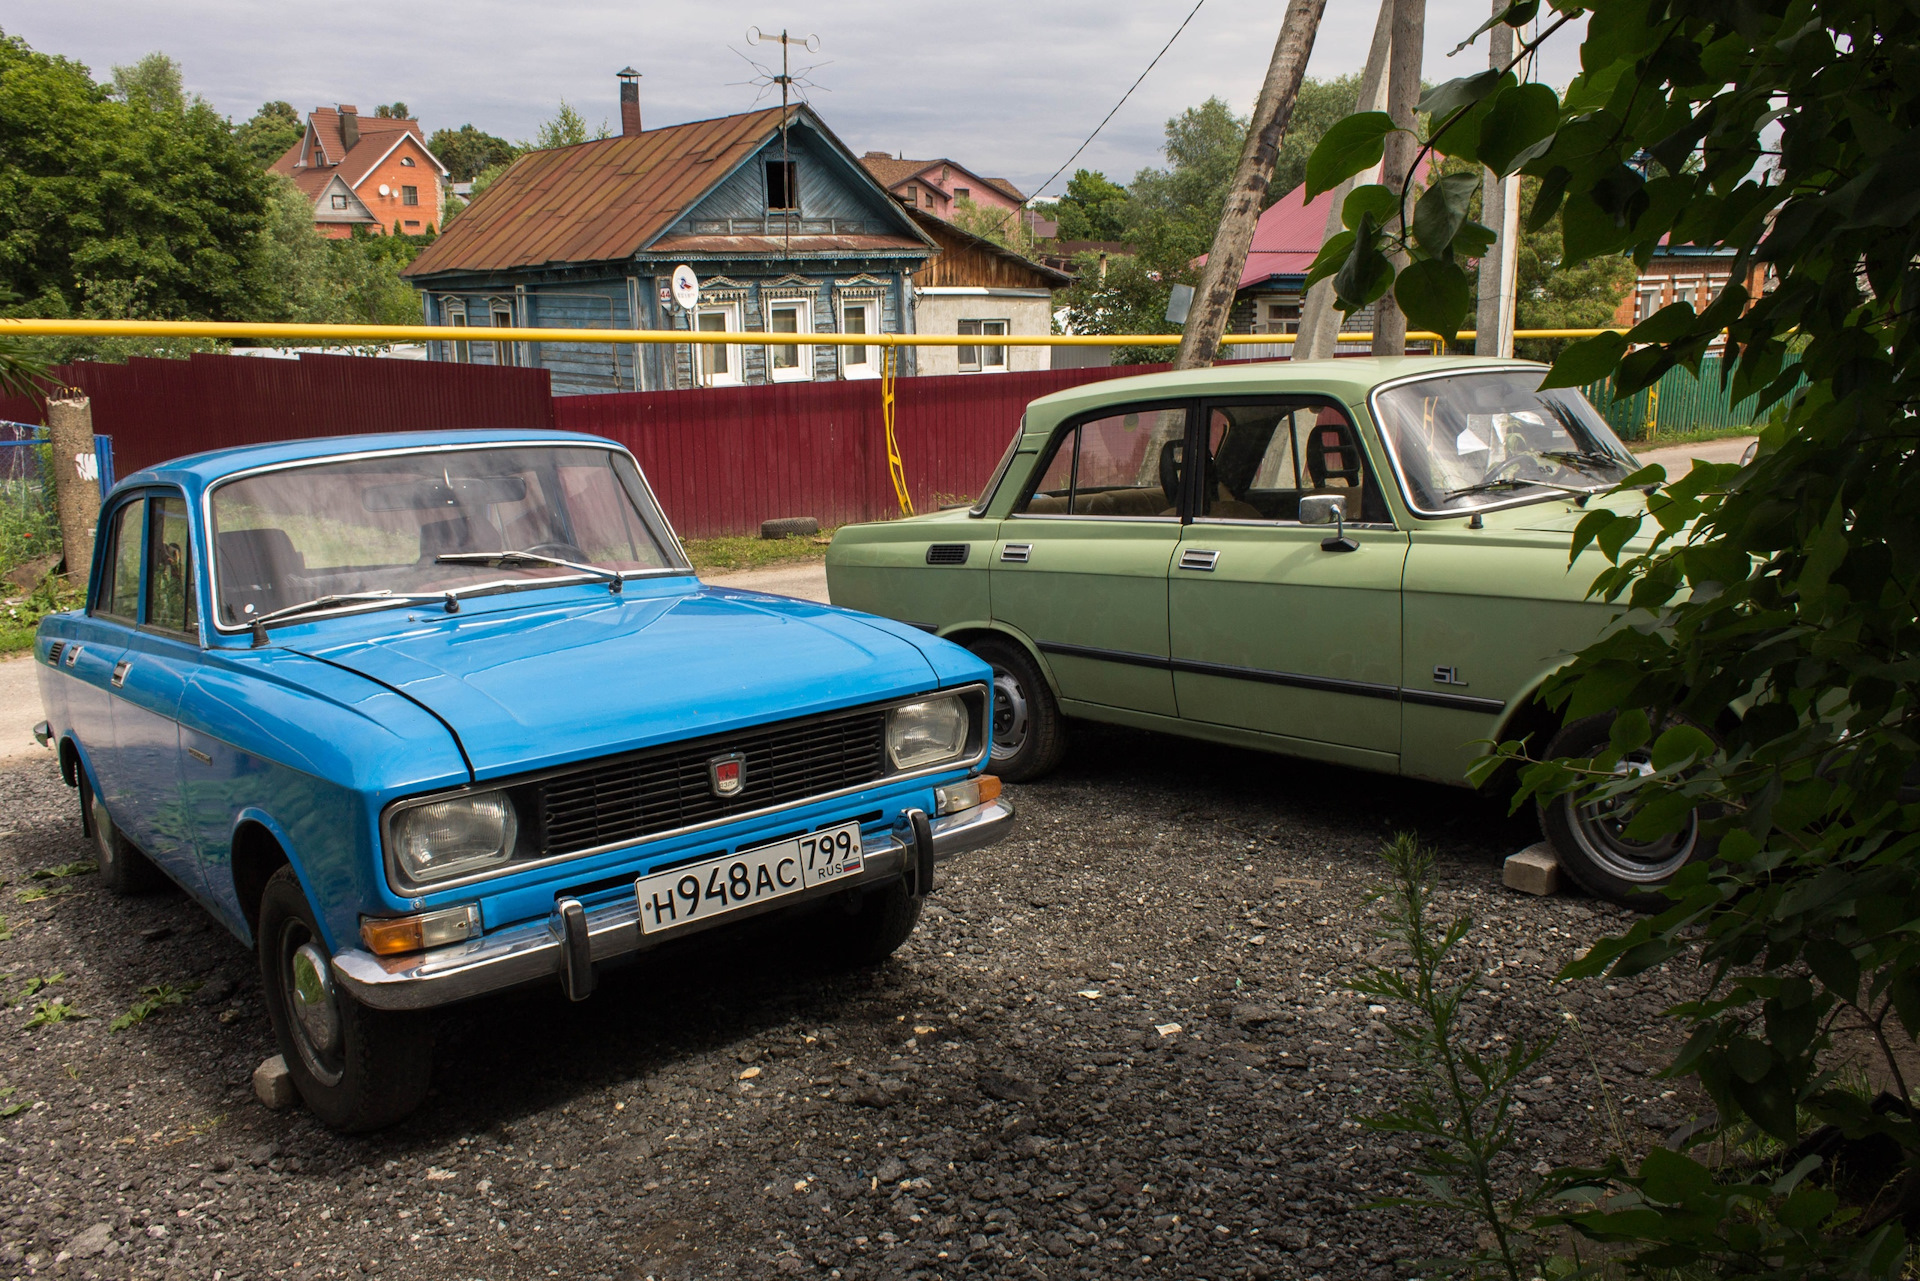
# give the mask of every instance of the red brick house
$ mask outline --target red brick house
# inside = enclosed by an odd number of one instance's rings
[[[362,117],[354,106],[342,104],[336,108],[317,108],[309,114],[305,135],[269,168],[288,177],[313,201],[315,227],[328,238],[345,238],[358,225],[377,235],[396,232],[419,234],[438,229],[449,171],[429,152],[417,121],[408,118]]]
[[[860,161],[870,174],[897,199],[912,208],[949,222],[954,219],[959,201],[966,200],[981,208],[1015,210],[1022,208],[1027,197],[1007,179],[983,177],[949,159],[907,160],[879,151],[867,151]]]

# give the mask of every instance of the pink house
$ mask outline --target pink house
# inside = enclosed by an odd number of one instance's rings
[[[954,220],[957,202],[964,200],[982,208],[1016,210],[1023,207],[1027,197],[1006,179],[983,177],[949,159],[908,160],[880,151],[867,151],[860,162],[879,183],[904,204],[947,221]]]

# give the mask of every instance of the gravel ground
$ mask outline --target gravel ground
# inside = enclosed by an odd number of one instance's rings
[[[1642,1149],[1690,1111],[1647,1074],[1671,1046],[1658,1012],[1682,993],[1662,972],[1613,987],[1550,988],[1550,974],[1587,941],[1622,924],[1614,909],[1578,898],[1526,899],[1498,888],[1498,860],[1536,835],[1496,806],[1444,789],[1140,734],[1088,731],[1056,780],[1017,789],[1021,835],[958,866],[907,947],[883,970],[852,976],[815,975],[778,936],[710,937],[610,974],[591,1001],[572,1007],[549,991],[474,1002],[445,1016],[434,1093],[415,1119],[371,1139],[333,1137],[303,1112],[270,1113],[252,1099],[248,1074],[274,1048],[247,953],[180,894],[113,900],[87,874],[33,880],[32,872],[86,858],[72,795],[46,760],[0,770],[0,935],[0,1110],[0,1275],[266,1277],[767,1277],[1401,1277],[1424,1255],[1467,1245],[1464,1225],[1361,1206],[1406,1188],[1411,1140],[1358,1127],[1400,1087],[1381,1016],[1339,986],[1381,954],[1368,901],[1383,837],[1411,826],[1438,850],[1442,908],[1471,911],[1488,978],[1468,1028],[1478,1045],[1579,1019],[1528,1090],[1520,1167],[1594,1156],[1615,1133]],[[123,1031],[108,1027],[153,984],[200,988]],[[27,1027],[38,1002],[58,998],[85,1019]]]

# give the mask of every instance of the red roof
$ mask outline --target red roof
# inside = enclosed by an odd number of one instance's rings
[[[1277,276],[1306,276],[1325,239],[1327,219],[1332,206],[1334,192],[1323,192],[1312,201],[1303,204],[1304,185],[1292,190],[1262,213],[1258,221],[1238,288],[1245,289]],[[1204,255],[1195,260],[1197,265],[1207,261]],[[1426,177],[1424,163],[1421,181]]]
[[[357,116],[358,136],[355,146],[347,147],[340,129],[340,112],[333,108],[317,108],[309,114],[307,131],[268,170],[289,177],[308,197],[316,200],[336,173],[351,187],[357,186],[402,137],[410,135],[434,164],[440,163],[427,150],[424,137],[416,119]]]

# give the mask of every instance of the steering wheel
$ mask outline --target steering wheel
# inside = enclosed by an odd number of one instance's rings
[[[570,543],[559,541],[553,541],[534,545],[520,550],[536,555],[544,555],[560,559],[586,563],[590,557],[584,550]]]

